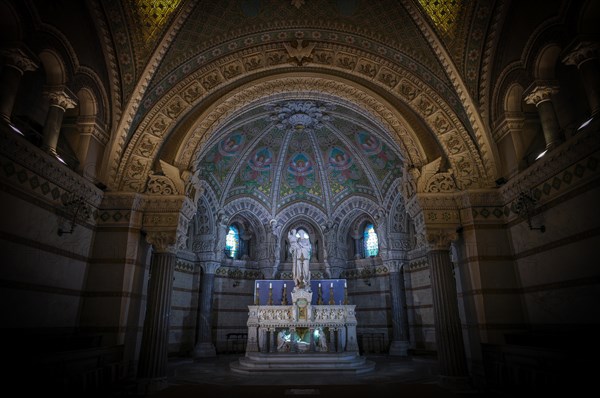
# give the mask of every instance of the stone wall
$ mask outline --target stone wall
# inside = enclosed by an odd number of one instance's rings
[[[200,270],[194,263],[187,260],[178,258],[174,274],[173,289],[171,300],[171,313],[169,329],[169,355],[187,355],[194,347],[196,340],[196,326],[197,320],[199,292]]]
[[[409,334],[410,348],[417,352],[424,351],[432,351],[436,350],[435,336],[435,329],[433,317],[433,310],[431,286],[428,264],[425,257],[420,257],[410,261],[407,267],[404,268],[405,276],[405,286],[409,328]]]

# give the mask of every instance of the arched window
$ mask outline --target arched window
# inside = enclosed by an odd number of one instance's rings
[[[378,239],[377,234],[374,229],[374,224],[370,223],[365,226],[363,237],[363,242],[364,247],[363,248],[365,257],[375,257],[378,253]]]
[[[312,245],[310,242],[308,232],[302,228],[301,228],[296,231],[296,237],[302,237],[309,240],[309,258],[312,257]]]
[[[237,258],[239,252],[240,246],[239,230],[235,225],[231,225],[228,230],[226,237],[225,250],[226,255],[231,258]]]

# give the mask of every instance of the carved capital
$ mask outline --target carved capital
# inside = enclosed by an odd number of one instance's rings
[[[146,241],[151,244],[155,252],[160,253],[176,253],[177,249],[177,235],[176,231],[151,231],[146,234]]]
[[[215,274],[217,270],[221,265],[219,262],[208,261],[200,263],[200,266],[204,274]]]
[[[390,273],[397,273],[401,271],[402,270],[403,262],[400,260],[391,260],[385,262],[385,266],[388,268]]]
[[[559,92],[558,86],[555,82],[545,81],[536,81],[526,89],[525,93],[523,94],[525,102],[537,106],[543,102],[547,101],[551,101],[551,96]]]
[[[18,48],[11,48],[0,51],[1,56],[6,60],[6,65],[10,66],[20,71],[22,75],[25,71],[33,71],[38,68],[38,64],[31,59],[24,51]]]
[[[451,242],[457,239],[457,232],[443,229],[432,229],[426,231],[426,239],[430,250],[450,250]]]
[[[578,67],[585,62],[592,59],[598,59],[600,54],[600,43],[585,41],[581,41],[563,58],[562,62],[566,65],[574,65]]]
[[[44,95],[49,99],[50,106],[61,108],[63,110],[74,108],[77,104],[75,97],[66,87],[62,87],[58,88],[48,88],[44,91]]]

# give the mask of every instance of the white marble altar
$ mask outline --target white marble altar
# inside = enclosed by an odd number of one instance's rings
[[[249,305],[248,330],[248,338],[245,357],[231,364],[232,370],[243,373],[262,372],[315,371],[331,371],[360,373],[373,370],[374,364],[359,355],[356,332],[355,305],[312,305],[312,291],[302,288],[294,288],[291,294],[292,305]]]

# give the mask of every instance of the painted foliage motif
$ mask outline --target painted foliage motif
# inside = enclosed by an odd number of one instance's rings
[[[242,132],[234,132],[234,133],[225,138],[212,148],[210,152],[206,155],[203,169],[207,172],[212,172],[221,183],[223,181],[229,170],[234,163],[236,158],[241,152],[244,147],[246,140],[246,135]]]

